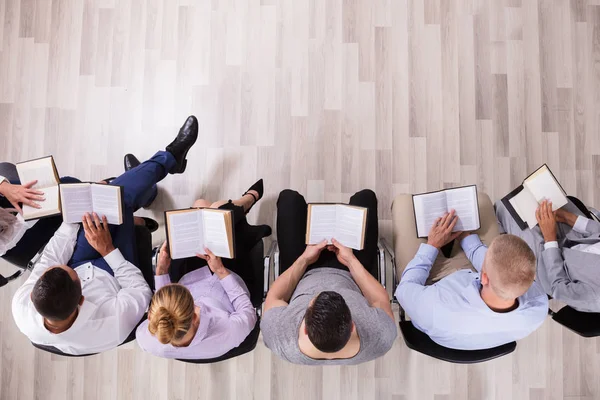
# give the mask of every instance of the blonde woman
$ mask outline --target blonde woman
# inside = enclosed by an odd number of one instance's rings
[[[172,263],[165,243],[160,249],[155,279],[156,292],[153,297],[148,312],[148,319],[139,326],[136,333],[137,342],[143,350],[160,357],[184,359],[203,359],[219,357],[241,344],[256,324],[257,318],[248,288],[252,286],[252,271],[249,257],[250,249],[264,237],[270,235],[271,229],[267,226],[252,226],[247,223],[245,215],[262,196],[263,192],[262,179],[254,185],[238,200],[211,204],[204,200],[196,201],[194,207],[208,207],[232,210],[234,214],[236,253],[237,257],[233,260],[222,260],[206,249],[207,254],[183,260],[176,260]]]

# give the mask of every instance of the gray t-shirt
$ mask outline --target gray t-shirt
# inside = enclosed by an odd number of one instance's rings
[[[288,306],[278,307],[268,310],[264,315],[261,321],[261,329],[265,345],[272,351],[287,361],[298,364],[313,365],[352,365],[370,361],[384,355],[390,350],[397,335],[396,323],[382,309],[371,307],[352,278],[349,272],[337,269],[324,267],[314,269],[306,273],[297,286],[292,296]],[[298,343],[299,330],[307,308],[311,300],[322,291],[335,291],[343,297],[349,308],[360,339],[360,350],[357,355],[349,359],[339,359],[331,360],[313,359],[305,355],[300,351]]]

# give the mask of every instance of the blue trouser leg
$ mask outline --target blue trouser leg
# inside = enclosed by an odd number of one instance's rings
[[[130,170],[113,180],[110,184],[124,187],[124,196],[123,225],[110,225],[109,229],[112,237],[114,246],[120,250],[126,260],[135,265],[137,261],[135,231],[133,213],[148,202],[155,195],[156,183],[163,179],[174,166],[176,162],[171,153],[164,151],[159,151],[150,159]],[[76,247],[72,257],[68,265],[74,268],[86,262],[91,261],[98,267],[106,270],[112,274],[110,268],[97,252],[87,242],[82,228],[78,235]]]

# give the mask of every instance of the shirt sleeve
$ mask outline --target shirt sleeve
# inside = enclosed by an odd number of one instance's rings
[[[471,234],[464,238],[461,242],[461,246],[467,257],[471,263],[478,272],[482,272],[481,271],[483,264],[488,247],[481,242],[480,237],[476,234]]]
[[[153,293],[144,279],[140,270],[124,258],[119,250],[115,249],[104,258],[113,271],[116,278],[121,288],[114,300],[113,309],[117,317],[119,341],[121,342],[125,340],[140,321],[146,311]]]
[[[0,175],[0,183],[1,185],[4,181],[8,181],[4,176]]]
[[[556,241],[552,241],[544,243],[544,249],[546,250],[551,248],[555,248],[558,249],[559,247],[558,242]]]
[[[155,283],[155,291],[157,291],[163,287],[167,285],[171,284],[171,279],[169,274],[164,274],[162,275],[157,275],[154,277]]]
[[[236,278],[232,273],[219,281],[226,293],[234,308],[234,312],[229,315],[229,339],[233,347],[236,347],[245,340],[248,335],[253,329],[257,321],[256,311],[250,300],[248,293],[236,280]]]
[[[433,319],[431,310],[431,306],[428,302],[431,295],[433,286],[424,286],[430,271],[438,255],[438,249],[428,244],[421,244],[419,249],[416,255],[407,266],[402,276],[400,284],[396,290],[395,295],[402,307],[412,319],[420,326],[424,328],[431,325]]]
[[[260,327],[265,346],[280,357],[288,361],[290,361],[286,353],[287,348],[289,347],[287,343],[289,339],[288,334],[290,327],[290,323],[294,326],[292,321],[290,321],[288,309],[291,306],[282,306],[269,309],[262,315]],[[297,341],[297,331],[296,337],[292,339]]]
[[[30,296],[34,286],[41,276],[51,267],[62,265],[66,265],[70,259],[74,250],[79,225],[63,223],[62,224],[48,243],[45,248],[40,259],[35,265],[30,275],[23,285],[16,291],[12,302],[13,314],[15,317],[15,321],[19,326],[19,307],[27,307],[30,301]]]
[[[600,233],[600,223],[594,219],[589,219],[583,216],[578,216],[578,217],[572,229],[584,235],[589,235],[593,234]]]

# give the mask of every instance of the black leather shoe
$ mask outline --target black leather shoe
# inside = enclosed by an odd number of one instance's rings
[[[254,198],[254,202],[252,204],[246,212],[246,214],[248,214],[254,205],[263,197],[264,189],[263,179],[261,178],[248,189],[242,196],[249,195],[253,197]],[[258,192],[258,198],[253,194],[249,192],[252,190]]]
[[[158,230],[159,227],[158,222],[150,218],[146,217],[142,217],[144,221],[144,223],[147,229],[152,233]]]
[[[124,171],[128,171],[136,167],[141,164],[139,160],[132,154],[126,154],[124,157]]]
[[[180,129],[178,134],[174,141],[166,147],[166,151],[170,152],[176,158],[176,165],[169,172],[173,174],[182,173],[185,171],[187,163],[186,156],[189,150],[196,141],[198,136],[198,122],[195,116],[189,116]]]

